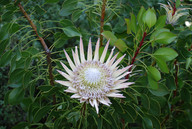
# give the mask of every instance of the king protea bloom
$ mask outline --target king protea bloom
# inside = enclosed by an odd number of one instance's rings
[[[177,9],[175,5],[175,3],[173,3],[174,5],[173,7],[168,1],[168,5],[160,3],[161,7],[162,7],[166,10],[166,14],[167,18],[166,23],[169,24],[176,25],[178,20],[180,17],[189,14],[186,12],[180,12],[187,9],[188,8],[181,8]]]
[[[108,58],[107,57],[106,62],[104,62],[109,44],[109,40],[107,43],[102,53],[101,57],[99,57],[99,44],[100,40],[97,41],[94,54],[94,58],[93,56],[91,38],[89,41],[87,55],[87,59],[85,59],[83,44],[81,37],[80,39],[80,43],[79,50],[80,48],[80,53],[78,53],[78,49],[76,45],[75,49],[75,53],[72,49],[73,61],[70,58],[66,51],[64,49],[64,52],[68,62],[71,69],[69,69],[66,65],[61,62],[60,62],[64,69],[65,69],[65,73],[59,70],[57,70],[62,76],[68,80],[69,81],[57,80],[56,81],[56,82],[69,88],[65,90],[65,92],[74,93],[71,97],[72,98],[76,98],[80,100],[80,103],[85,102],[90,103],[91,106],[96,108],[97,114],[99,111],[99,103],[105,104],[105,105],[109,106],[111,103],[108,97],[112,97],[123,98],[125,97],[123,95],[119,93],[119,89],[126,88],[130,85],[134,83],[132,82],[127,82],[127,79],[124,79],[125,76],[131,73],[132,72],[128,72],[128,70],[131,66],[131,65],[121,69],[120,70],[118,65],[124,57],[125,55],[116,60],[118,53],[114,56],[113,57],[114,49],[115,48],[112,49],[110,54]]]

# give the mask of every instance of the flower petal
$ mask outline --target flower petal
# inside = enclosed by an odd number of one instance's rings
[[[100,59],[100,62],[103,63],[106,56],[106,55],[108,48],[110,40],[109,39],[104,49]]]
[[[70,97],[71,98],[80,98],[82,97],[78,94],[75,94]]]
[[[80,36],[80,51],[81,63],[84,63],[85,62],[85,58],[84,51],[82,38]]]
[[[88,61],[92,61],[92,48],[91,37],[89,40],[88,50],[87,59]]]
[[[116,85],[111,89],[121,89],[126,88],[130,85],[135,83],[133,82],[126,82],[128,83],[124,83]]]
[[[74,75],[72,71],[64,64],[60,61],[60,63],[67,73],[71,76],[73,76]]]
[[[72,85],[72,83],[68,81],[55,80],[55,82],[59,83],[59,84],[69,87],[73,86]]]
[[[89,103],[90,103],[93,108],[94,106],[93,99],[89,99]]]
[[[94,59],[92,60],[97,61],[99,60],[99,46],[100,40],[99,38],[96,44],[95,50]]]
[[[98,103],[96,99],[93,99],[93,103],[96,109],[97,115],[99,112]]]
[[[65,50],[64,51],[64,52],[69,64],[73,71],[76,69],[76,68],[69,56]]]
[[[77,46],[75,46],[75,51],[76,61],[77,65],[80,65],[80,62],[78,52]]]
[[[108,106],[110,106],[108,101],[107,101],[103,98],[99,98],[99,100],[98,98],[99,102]]]
[[[119,53],[119,52],[107,63],[106,61],[106,65],[110,67],[113,63],[117,57]]]
[[[122,78],[131,73],[132,72],[125,72],[125,73],[114,79],[117,80],[118,80]]]
[[[106,96],[111,97],[124,98],[125,98],[122,94],[118,94],[118,93],[111,92],[111,93],[106,94]]]
[[[67,87],[69,88],[63,91],[67,92],[72,93],[77,93],[77,90],[76,89],[72,87]]]
[[[115,71],[112,76],[115,77],[119,76],[120,75],[126,71],[134,65],[130,65],[126,67]]]
[[[59,70],[57,70],[60,74],[68,80],[71,81],[73,81],[73,79],[71,78],[72,77],[67,74]]]
[[[113,54],[115,47],[114,45],[113,49],[112,49],[110,54],[106,62],[107,65],[110,60]]]
[[[127,54],[125,54],[119,58],[111,67],[110,69],[113,70],[120,62],[125,56]]]

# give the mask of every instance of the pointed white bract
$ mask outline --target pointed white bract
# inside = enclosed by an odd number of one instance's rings
[[[56,80],[56,82],[68,88],[64,92],[75,93],[70,97],[72,98],[79,99],[81,103],[85,102],[90,103],[91,107],[95,107],[97,113],[99,113],[99,103],[101,103],[105,105],[110,106],[111,103],[108,97],[126,98],[121,94],[119,93],[119,89],[130,87],[128,86],[134,83],[132,82],[127,82],[128,80],[127,79],[123,79],[126,75],[132,73],[127,71],[131,67],[131,65],[121,69],[120,70],[118,65],[122,60],[125,56],[125,55],[116,60],[118,53],[113,56],[115,46],[112,50],[108,58],[109,59],[105,59],[107,52],[107,51],[109,44],[109,40],[107,43],[104,49],[100,58],[99,57],[99,44],[100,40],[97,41],[95,48],[94,56],[91,54],[93,53],[92,49],[91,38],[89,41],[87,53],[87,61],[85,58],[83,43],[82,39],[80,37],[80,43],[79,50],[80,48],[80,53],[78,53],[78,50],[76,46],[75,49],[75,53],[72,49],[73,62],[65,50],[64,51],[66,57],[68,62],[71,69],[69,69],[66,65],[61,62],[60,62],[63,67],[65,71],[66,72],[63,72],[59,70],[57,70],[62,76],[68,80],[69,81]],[[103,61],[108,60],[105,62]]]
[[[159,3],[161,7],[165,9],[167,18],[166,21],[167,25],[168,24],[176,25],[178,20],[180,17],[189,14],[186,12],[181,12],[187,9],[189,8],[182,8],[176,9],[176,7],[173,7],[169,1],[168,4],[168,5],[160,3]]]

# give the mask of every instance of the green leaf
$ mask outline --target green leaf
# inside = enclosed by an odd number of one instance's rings
[[[150,99],[150,110],[149,111],[154,115],[160,115],[161,111],[161,108],[159,103],[157,103],[159,102],[153,99]]]
[[[5,12],[2,16],[1,15],[2,21],[6,22],[4,21],[11,21],[13,16],[13,11],[9,11]]]
[[[127,49],[128,48],[126,44],[123,40],[119,39],[113,44],[120,50],[120,51],[124,53]]]
[[[74,25],[71,20],[65,19],[63,20],[61,20],[60,23],[64,28],[70,26],[74,26]]]
[[[166,83],[167,87],[171,90],[175,90],[176,88],[175,80],[173,76],[166,76]]]
[[[25,73],[24,69],[20,68],[16,69],[10,74],[10,78],[9,81],[11,83],[17,83],[21,81]]]
[[[81,35],[78,29],[73,26],[70,26],[63,28],[64,33],[69,37],[76,37],[76,36],[80,37]]]
[[[155,26],[156,29],[160,29],[164,27],[165,25],[167,16],[165,15],[163,15],[159,17]]]
[[[24,129],[29,127],[27,126],[31,125],[27,122],[21,122],[19,123],[13,127],[11,128],[14,129]]]
[[[34,116],[33,122],[34,121],[35,122],[39,122],[49,111],[51,108],[51,106],[45,106],[40,108],[39,108],[36,112]]]
[[[149,66],[147,67],[149,76],[153,78],[155,81],[159,81],[161,79],[161,75],[159,71],[158,72],[158,68],[157,70],[156,68],[152,66]]]
[[[143,15],[143,21],[146,25],[147,23],[147,26],[150,28],[155,25],[156,21],[157,20],[156,15],[153,10],[149,8]]]
[[[23,100],[24,94],[25,93],[23,88],[21,87],[19,87],[14,89],[9,93],[8,100],[9,104],[16,105],[14,104],[18,104]]]
[[[10,60],[11,60],[12,52],[13,51],[8,51],[4,53],[0,58],[0,67],[4,67],[9,64]]]
[[[127,34],[131,34],[131,23],[130,19],[125,18],[127,19],[124,20],[126,21],[127,29]]]
[[[168,94],[169,94],[169,92],[166,86],[162,84],[160,84],[158,88],[158,89],[155,90],[151,89],[149,90],[153,95],[158,96],[164,96]]]
[[[166,63],[162,58],[158,57],[159,58],[155,57],[156,63],[157,61],[158,66],[161,70],[161,71],[165,73],[169,73],[169,70]]]
[[[176,0],[176,7],[177,9],[180,5],[181,4],[181,0]]]
[[[24,98],[20,104],[23,110],[26,111],[27,111],[29,107],[32,102],[31,98]]]
[[[154,46],[154,42],[156,42],[162,44],[168,44],[175,40],[177,36],[169,31],[168,29],[162,28],[163,29],[159,29],[154,32],[153,33],[150,38],[151,42],[152,42],[152,46]]]
[[[132,12],[131,15],[131,25],[130,23],[131,27],[131,31],[135,33],[135,35],[137,31],[136,20],[135,16]]]
[[[114,44],[118,39],[117,38],[112,32],[108,31],[105,31],[101,34],[108,40],[110,40],[110,43],[113,47],[114,45]]]
[[[172,42],[176,39],[177,36],[174,34],[170,32],[163,32],[159,34],[156,38],[156,42],[162,44],[168,44]]]
[[[140,26],[143,22],[143,18],[142,20],[143,15],[146,11],[146,9],[142,6],[139,11],[137,15],[137,20]]]
[[[73,11],[74,10],[76,9],[77,3],[79,1],[75,0],[65,0],[62,7],[61,11],[58,13],[62,16],[66,16],[70,15]]]
[[[81,117],[80,111],[75,111],[77,112],[73,112],[69,113],[67,117],[69,123],[70,122],[74,124],[77,123],[78,119],[79,121],[80,115]]]
[[[73,22],[77,21],[80,17],[80,16],[82,13],[82,11],[81,10],[77,10],[73,12],[72,15],[72,20]]]
[[[158,82],[154,80],[154,79],[149,76],[148,75],[148,80],[149,86],[150,88],[155,90],[158,89]]]
[[[182,88],[181,93],[180,91],[181,97],[181,99],[185,102],[186,102],[190,103],[191,101],[191,92],[190,94],[189,89],[185,88]]]
[[[46,3],[55,3],[59,2],[59,0],[45,0]]]
[[[1,47],[0,51],[0,55],[2,55],[9,43],[9,39],[5,39],[7,40],[0,41],[0,45]],[[1,60],[1,59],[0,58],[0,60]]]
[[[147,117],[143,117],[143,123],[145,128],[148,129],[153,129],[153,125],[151,120]]]
[[[163,47],[165,48],[161,48],[154,52],[156,53],[152,54],[157,58],[160,58],[165,61],[170,61],[174,59],[178,56],[177,52],[171,48]]]
[[[186,64],[186,69],[188,69],[191,64],[192,61],[190,56],[188,59],[187,57]]]
[[[150,108],[150,102],[149,98],[146,94],[142,94],[141,97],[141,102],[144,108],[146,108],[148,111]]]

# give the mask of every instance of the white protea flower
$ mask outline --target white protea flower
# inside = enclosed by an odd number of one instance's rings
[[[118,65],[125,55],[116,60],[118,53],[113,57],[114,47],[112,50],[106,62],[104,62],[109,44],[109,41],[108,41],[100,58],[99,57],[99,44],[100,40],[98,39],[93,57],[92,53],[92,49],[91,38],[89,41],[87,55],[87,61],[85,58],[83,44],[81,37],[80,40],[80,52],[79,54],[78,52],[77,45],[75,48],[75,53],[72,49],[72,53],[74,62],[73,63],[66,51],[64,50],[65,55],[69,64],[71,68],[71,71],[64,63],[60,62],[64,69],[65,69],[65,73],[59,70],[57,70],[60,74],[68,80],[69,81],[56,80],[56,82],[68,87],[68,89],[64,92],[75,93],[70,97],[79,99],[81,103],[84,102],[90,103],[92,107],[96,108],[97,114],[99,111],[99,103],[105,104],[105,105],[109,106],[111,103],[108,97],[112,97],[123,98],[125,97],[121,94],[120,94],[118,89],[126,88],[130,85],[134,83],[132,82],[127,82],[128,79],[122,79],[127,75],[131,73],[132,72],[128,72],[128,69],[132,66],[130,65],[121,69],[119,69]],[[79,60],[79,55],[80,54],[80,58]]]
[[[174,4],[173,2],[174,6],[171,5],[169,1],[168,4],[168,5],[160,3],[159,3],[161,6],[162,7],[166,10],[167,19],[166,22],[168,24],[176,25],[178,20],[180,17],[189,14],[187,12],[183,12],[181,11],[188,9],[186,8],[181,8],[177,9],[175,5],[175,2]]]

